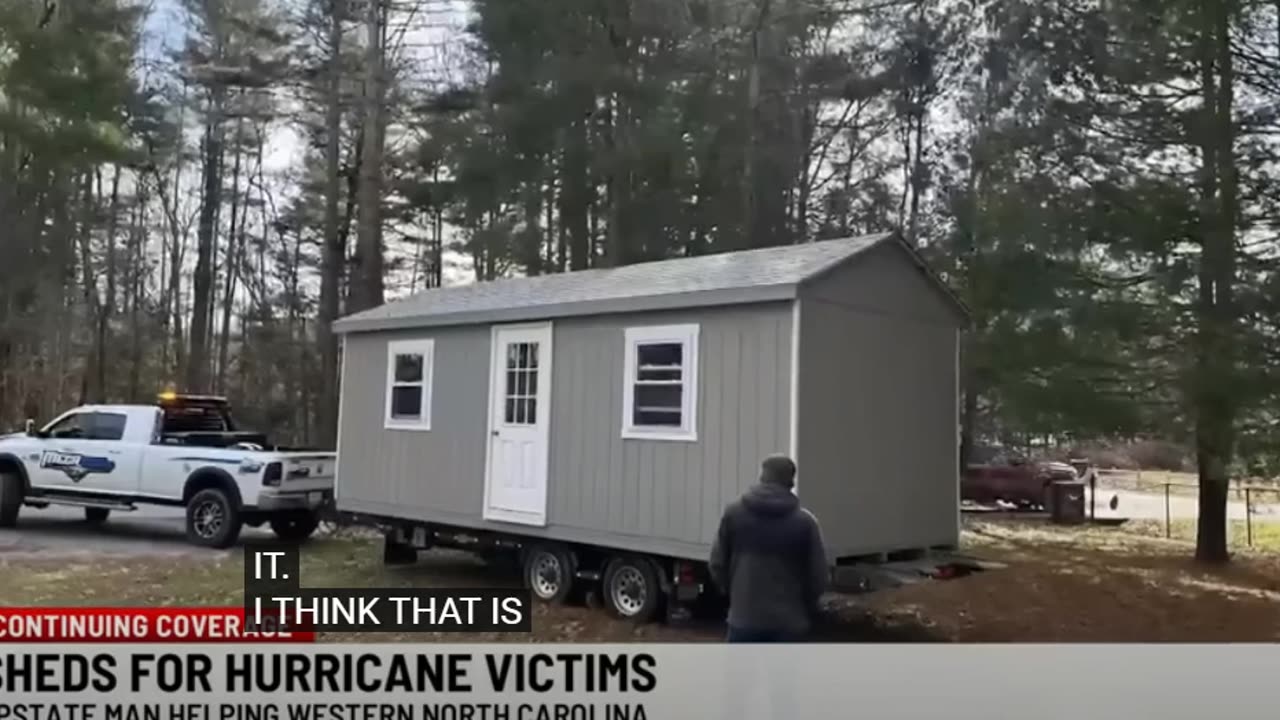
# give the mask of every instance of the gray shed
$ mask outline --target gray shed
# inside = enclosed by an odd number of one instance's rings
[[[798,495],[821,523],[832,560],[957,544],[959,531],[958,454],[958,342],[965,310],[897,234],[876,235],[435,289],[344,318],[334,325],[343,338],[336,501],[342,511],[475,530],[488,530],[689,559],[705,560],[723,508],[756,480],[760,459],[771,452],[787,452],[798,461]]]

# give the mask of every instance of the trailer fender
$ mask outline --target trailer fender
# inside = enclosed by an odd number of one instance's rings
[[[674,564],[670,562],[665,563],[654,557],[650,556],[645,556],[645,560],[649,562],[653,568],[658,579],[660,588],[664,595],[671,596],[674,590],[675,586],[673,571]]]

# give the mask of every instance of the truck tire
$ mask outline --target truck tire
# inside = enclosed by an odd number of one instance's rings
[[[557,544],[547,543],[533,546],[524,555],[522,566],[522,582],[539,601],[555,604],[562,604],[567,601],[573,589],[575,574],[573,558],[566,548]]]
[[[199,546],[223,549],[232,546],[238,538],[242,527],[240,513],[233,503],[227,492],[219,488],[208,488],[195,494],[187,504],[186,513],[186,534],[189,542]]]
[[[662,604],[663,592],[654,564],[643,557],[631,555],[617,557],[610,561],[604,574],[603,589],[604,600],[612,613],[619,618],[638,623],[646,623],[653,619]]]
[[[10,528],[15,526],[23,500],[24,490],[22,478],[15,473],[0,473],[0,527]]]
[[[287,542],[302,542],[309,538],[319,526],[321,520],[317,512],[302,512],[282,514],[271,517],[269,521],[270,526],[275,535],[281,540]]]
[[[91,524],[95,525],[99,525],[103,523],[108,519],[110,512],[108,508],[88,507],[85,510],[86,521]]]

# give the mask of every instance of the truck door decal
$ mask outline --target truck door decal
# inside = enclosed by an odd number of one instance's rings
[[[66,475],[74,482],[78,483],[90,474],[109,474],[115,470],[115,463],[110,458],[98,456],[89,456],[72,453],[49,451],[44,451],[40,458],[40,467],[52,469],[60,471]]]

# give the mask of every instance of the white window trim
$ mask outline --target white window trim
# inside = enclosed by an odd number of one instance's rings
[[[434,358],[434,339],[429,339],[388,341],[387,350],[387,369],[385,379],[384,429],[391,430],[429,431],[431,428],[433,396]],[[395,357],[402,354],[417,354],[423,356],[422,401],[422,417],[418,420],[396,419],[392,417],[392,407],[393,389],[396,385],[395,378]]]
[[[698,345],[700,327],[696,324],[635,327],[625,329],[623,391],[622,438],[629,439],[692,442],[697,441],[698,371],[699,362]],[[633,421],[635,395],[634,391],[639,345],[662,342],[679,343],[684,346],[684,366],[682,374],[682,426],[678,428],[661,428],[635,425]]]

